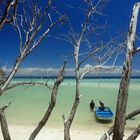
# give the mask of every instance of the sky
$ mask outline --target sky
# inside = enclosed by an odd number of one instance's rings
[[[63,25],[59,26],[50,32],[50,36],[45,38],[39,46],[38,48],[33,51],[33,53],[26,58],[21,65],[21,68],[30,68],[30,73],[28,73],[29,75],[33,73],[35,71],[31,71],[37,69],[37,73],[38,73],[43,69],[50,68],[57,69],[60,67],[66,57],[67,61],[67,67],[68,69],[72,69],[74,65],[72,57],[73,48],[69,42],[65,41],[62,39],[58,39],[59,36],[63,34],[63,35],[67,35],[69,31],[69,25],[67,22]],[[94,21],[100,25],[102,25],[106,23],[109,25],[106,35],[105,35],[99,38],[106,42],[111,38],[109,37],[116,37],[128,31],[129,23],[133,7],[135,2],[140,2],[139,0],[109,0],[106,5],[102,9],[102,11],[103,15],[98,15],[98,14],[94,16]],[[0,67],[5,67],[6,69],[10,69],[14,66],[14,62],[19,52],[19,37],[17,32],[10,26],[5,25],[0,32]],[[71,22],[72,27],[75,32],[79,32],[81,28],[81,23],[84,19],[84,17],[82,13],[79,9],[84,7],[85,6],[82,0],[54,0],[54,4],[61,13],[66,13],[69,18]],[[138,64],[140,62],[140,58],[138,54],[134,58],[133,67],[138,70],[140,67]],[[125,56],[123,53],[118,59],[116,63],[116,67],[121,67],[123,64]],[[140,13],[139,15],[137,32],[140,34]],[[92,39],[97,42],[98,38],[93,35]],[[140,41],[137,41],[137,45],[140,46]],[[105,64],[110,66],[110,63]],[[90,62],[93,61],[91,58]]]

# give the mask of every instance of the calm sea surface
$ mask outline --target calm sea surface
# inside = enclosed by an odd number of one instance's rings
[[[4,105],[11,101],[13,102],[10,107],[6,110],[6,114],[8,122],[12,124],[28,125],[32,125],[37,124],[44,114],[47,109],[49,102],[51,94],[48,88],[41,86],[19,86],[4,93],[0,98],[0,106]],[[95,117],[94,112],[89,112],[89,103],[92,98],[98,107],[99,100],[104,102],[106,106],[108,106],[115,112],[116,103],[119,86],[120,79],[99,79],[86,79],[82,80],[80,88],[82,97],[74,120],[73,126],[78,127],[84,128],[101,127],[107,127],[113,124],[113,122],[105,123],[98,122]],[[64,112],[66,119],[70,111],[74,100],[75,94],[75,79],[64,79],[64,82],[60,86],[57,98],[57,103],[47,124],[48,126],[52,126],[59,127],[63,126],[62,115]],[[128,102],[127,111],[128,113],[140,107],[140,79],[132,79],[130,85],[129,95]],[[128,121],[126,126],[131,129],[131,128],[135,127],[139,124],[140,120],[140,115]],[[26,78],[17,78],[12,81],[12,83],[24,81],[24,82],[31,81],[45,82],[45,79],[33,78],[32,79]],[[52,87],[54,80],[49,80],[48,85]]]

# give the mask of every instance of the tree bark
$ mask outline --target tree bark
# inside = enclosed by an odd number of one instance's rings
[[[71,140],[70,133],[70,128],[74,118],[76,112],[80,101],[80,100],[79,96],[78,98],[76,98],[71,111],[69,117],[67,121],[64,121],[64,140]]]
[[[135,116],[139,114],[140,114],[140,109],[138,109],[132,112],[126,116],[126,120],[129,119],[130,119]],[[109,136],[110,135],[113,133],[114,126],[113,126],[111,127],[110,128],[107,132]],[[107,138],[106,134],[105,134],[99,139],[102,140],[106,140]]]
[[[129,28],[129,30],[127,38],[127,50],[125,62],[123,67],[122,76],[120,84],[118,97],[116,110],[116,114],[114,128],[113,136],[113,140],[121,140],[123,139],[123,135],[125,127],[125,119],[127,103],[128,93],[130,79],[131,71],[131,61],[133,56],[134,50],[135,36],[136,32],[137,22],[138,15],[140,4],[138,3],[137,2],[134,6],[133,11]]]
[[[3,111],[0,111],[0,119],[2,132],[4,140],[11,140],[9,132],[7,123],[5,115]]]
[[[8,125],[6,119],[4,111],[11,103],[11,101],[9,104],[1,108],[0,109],[0,118],[1,128],[4,140],[11,140],[10,134],[8,129]]]
[[[40,122],[39,123],[37,127],[35,128],[30,137],[29,140],[34,140],[35,138],[41,130],[45,125],[47,122],[51,114],[54,107],[55,107],[56,101],[58,90],[59,85],[60,85],[63,80],[65,65],[66,65],[66,61],[65,61],[59,72],[58,76],[55,82],[53,87],[51,96],[51,100],[49,104],[49,106],[44,116]]]

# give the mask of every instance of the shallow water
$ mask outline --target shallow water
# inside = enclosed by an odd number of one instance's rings
[[[8,91],[3,94],[0,98],[0,106],[7,104],[10,100],[12,102],[11,106],[6,110],[6,114],[8,122],[13,124],[30,125],[35,124],[41,119],[45,112],[48,106],[51,94],[51,92],[46,87],[40,86],[20,86]],[[92,98],[98,107],[99,100],[104,102],[106,106],[108,106],[115,112],[116,103],[119,85],[120,79],[85,79],[81,81],[80,91],[82,96],[74,121],[73,126],[83,128],[88,128],[90,129],[94,127],[106,127],[110,126],[114,122],[104,123],[98,122],[95,117],[94,112],[89,112],[89,103]],[[65,79],[61,85],[58,92],[57,101],[56,105],[48,122],[47,125],[52,126],[59,127],[63,126],[62,114],[64,113],[67,119],[68,115],[72,106],[75,95],[75,79]],[[130,85],[127,112],[131,112],[135,109],[139,108],[140,104],[139,100],[140,98],[140,86],[139,79],[132,79]],[[136,127],[140,119],[140,115],[128,121],[127,126],[130,130],[131,128]],[[13,79],[13,82],[26,81],[31,80],[27,78]],[[48,84],[52,86],[54,80],[50,80]],[[34,77],[33,81],[42,81],[39,79],[35,79]]]

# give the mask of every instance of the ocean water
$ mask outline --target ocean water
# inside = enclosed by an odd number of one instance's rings
[[[51,92],[48,88],[41,86],[19,86],[5,92],[0,98],[0,106],[4,105],[11,101],[13,101],[9,108],[6,109],[5,114],[6,112],[7,121],[12,124],[27,125],[36,125],[42,117],[46,111],[48,107],[51,94]],[[111,126],[114,122],[102,123],[97,121],[95,116],[95,112],[89,112],[89,102],[93,99],[97,107],[99,104],[99,100],[103,101],[107,107],[108,106],[115,112],[117,98],[120,80],[121,79],[99,79],[86,79],[82,80],[80,86],[80,90],[82,97],[72,126],[81,128],[86,129],[91,129],[95,127],[107,127]],[[72,107],[75,95],[75,79],[64,79],[63,83],[60,86],[58,93],[56,105],[49,120],[47,124],[48,126],[57,127],[63,127],[63,123],[62,114],[64,113],[66,118],[67,118]],[[129,96],[128,100],[127,113],[131,112],[136,109],[140,107],[140,79],[132,79],[130,83]],[[140,120],[140,115],[132,119],[127,121],[126,127],[129,129],[136,127]],[[45,79],[33,78],[32,79],[26,78],[17,78],[12,81],[12,83],[24,81],[24,82],[31,81],[45,82]],[[54,82],[54,78],[48,81],[48,85],[52,87]]]

